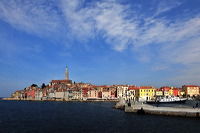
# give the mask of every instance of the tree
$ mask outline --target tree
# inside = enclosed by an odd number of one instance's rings
[[[41,87],[43,89],[47,86],[43,83]]]
[[[38,87],[38,85],[36,84],[32,84],[31,87]]]

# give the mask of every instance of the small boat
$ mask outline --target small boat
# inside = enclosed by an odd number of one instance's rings
[[[147,101],[145,102],[151,104],[164,103],[185,103],[187,100],[187,98],[182,98],[174,96],[169,96],[171,95],[167,96],[157,97],[155,101]]]

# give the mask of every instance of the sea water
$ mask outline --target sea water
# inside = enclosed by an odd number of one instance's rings
[[[115,104],[115,102],[64,102],[48,101],[44,102],[34,101],[8,101],[0,100],[0,133],[55,133],[59,132],[64,133],[79,133],[83,132],[88,133],[92,132],[93,133],[97,132],[100,133],[165,133],[200,133],[200,118],[180,117],[167,116],[151,115],[140,115],[132,113],[126,113],[122,110],[112,108]]]

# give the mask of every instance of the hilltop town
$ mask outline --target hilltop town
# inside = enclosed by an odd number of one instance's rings
[[[43,84],[40,88],[38,85],[34,84],[22,90],[18,90],[12,93],[11,98],[9,99],[18,100],[45,100],[68,101],[78,101],[76,100],[83,101],[95,100],[98,101],[116,101],[120,99],[138,101],[144,101],[153,100],[156,98],[154,97],[172,95],[174,96],[195,98],[198,97],[200,93],[199,86],[195,85],[183,85],[182,88],[164,86],[160,88],[156,88],[152,86],[146,86],[124,85],[110,85],[112,86],[104,85],[100,86],[89,84],[91,83],[76,83],[69,79],[69,74],[68,69],[66,66],[65,75],[65,79],[61,80],[54,80],[50,81],[48,85]]]

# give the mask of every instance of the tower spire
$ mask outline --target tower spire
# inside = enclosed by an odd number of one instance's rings
[[[66,65],[65,77],[66,80],[69,80],[69,76],[68,67]]]

